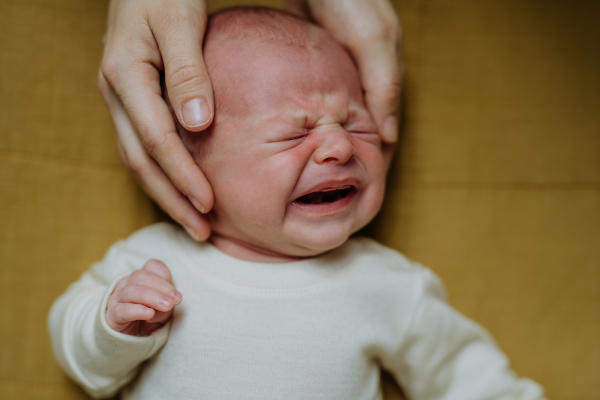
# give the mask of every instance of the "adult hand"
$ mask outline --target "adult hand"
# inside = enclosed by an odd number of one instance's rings
[[[289,0],[289,10],[293,13],[311,18],[331,34],[335,39],[349,50],[357,63],[368,109],[374,118],[383,141],[389,143],[397,142],[399,111],[402,85],[405,68],[402,50],[402,34],[401,27],[395,12],[389,0]]]
[[[99,87],[111,113],[116,127],[120,152],[125,165],[132,171],[145,191],[196,240],[205,240],[211,234],[207,218],[201,214],[210,211],[214,202],[211,186],[179,138],[171,113],[162,97],[159,71],[164,70],[168,94],[178,121],[189,131],[201,131],[210,125],[214,114],[213,92],[201,51],[207,20],[206,0],[166,0],[158,1],[112,0],[110,4],[104,54],[99,74]]]
[[[104,54],[99,74],[99,87],[111,113],[116,127],[120,152],[125,165],[133,172],[144,190],[197,240],[205,240],[210,234],[210,227],[207,219],[197,211],[209,212],[213,204],[212,188],[180,140],[169,110],[161,95],[159,71],[164,70],[166,85],[176,116],[183,127],[190,131],[201,131],[211,124],[214,112],[213,93],[201,51],[207,19],[205,0],[164,0],[157,2],[130,0],[111,0]],[[290,0],[290,9],[299,13],[307,12],[349,50],[357,61],[368,107],[375,119],[382,137],[388,143],[396,142],[397,135],[397,116],[404,65],[402,59],[400,25],[388,0]]]

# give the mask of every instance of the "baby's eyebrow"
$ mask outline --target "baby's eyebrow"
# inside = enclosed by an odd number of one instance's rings
[[[306,110],[302,109],[296,109],[292,114],[291,112],[290,118],[291,122],[296,126],[303,128],[307,128],[310,124],[314,124],[313,118],[311,118],[309,114]]]
[[[341,103],[337,101],[333,103],[323,102],[318,99],[316,103],[321,105],[317,106],[313,103],[309,101],[300,102],[294,101],[295,109],[284,112],[284,117],[296,126],[303,128],[311,128],[319,124],[319,121],[325,117],[331,117],[336,118],[336,122],[343,124],[351,123],[355,120],[369,114],[366,108],[352,99],[346,97]],[[339,96],[338,93],[333,96]]]
[[[311,113],[306,110],[300,110],[294,115],[293,120],[296,125],[302,128],[306,128],[310,129],[318,125],[321,120],[326,117],[331,115],[324,110],[320,109]],[[344,124],[352,120],[357,114],[356,110],[346,109],[344,110],[339,110],[335,113],[337,118],[336,122]]]

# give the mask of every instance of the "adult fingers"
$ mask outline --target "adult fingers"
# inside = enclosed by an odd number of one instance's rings
[[[156,38],[161,36],[161,32],[174,29],[169,24],[161,23],[161,16],[169,15],[165,10],[188,8],[195,9],[202,0],[166,0],[161,2],[115,1],[111,2],[105,50],[100,72],[100,85],[107,103],[116,105],[120,102],[126,118],[121,118],[121,121],[129,121],[134,135],[123,135],[129,137],[137,136],[142,145],[142,151],[136,151],[131,139],[120,146],[126,159],[126,163],[137,176],[147,191],[176,219],[182,217],[173,213],[181,203],[181,198],[173,194],[174,189],[164,182],[170,180],[175,188],[191,201],[198,210],[206,212],[212,208],[213,194],[208,182],[183,145],[176,131],[174,121],[162,97],[158,70],[163,70],[164,64]],[[150,179],[153,170],[162,169],[167,179]],[[208,237],[208,227],[206,223],[203,232],[196,232],[196,236]],[[149,158],[154,159],[159,165],[153,165]],[[146,157],[138,155],[147,153]],[[110,98],[115,96],[118,101]],[[113,110],[120,109],[115,106]]]
[[[202,44],[207,22],[206,2],[198,1],[184,2],[184,6],[173,4],[162,8],[161,13],[151,13],[149,21],[162,56],[165,72],[165,81],[169,96],[175,115],[185,129],[192,131],[200,131],[209,126],[213,118],[214,103],[212,87],[202,54]]]
[[[194,161],[180,139],[170,112],[161,94],[158,72],[148,64],[140,66],[140,72],[129,76],[128,85],[132,85],[129,89],[121,93],[116,90],[122,101],[126,110],[137,130],[143,145],[148,154],[158,162],[165,173],[182,194],[186,195],[195,206],[202,212],[207,212],[212,208],[213,202],[212,190],[204,175]],[[129,164],[132,170],[139,175],[144,172],[144,165]],[[142,73],[145,68],[146,74]]]
[[[287,0],[287,10],[291,13],[300,17],[305,18],[310,18],[310,13],[308,5],[306,0]]]
[[[210,226],[207,218],[199,213],[197,209],[191,204],[189,198],[183,195],[174,185],[158,163],[146,152],[128,115],[121,101],[106,80],[101,70],[99,76],[99,87],[113,118],[117,132],[118,146],[124,163],[132,172],[145,192],[157,202],[160,207],[185,228],[188,233],[196,240],[205,240],[210,234]],[[205,202],[212,206],[212,192],[204,177],[184,148],[183,158],[193,164],[187,168],[199,174],[200,193],[195,196],[204,195]],[[172,118],[169,113],[169,120],[172,124]],[[160,131],[153,134],[160,135]]]
[[[353,52],[358,65],[367,105],[377,125],[382,139],[389,144],[397,141],[402,82],[404,73],[399,63],[400,51],[395,48],[392,43],[385,41],[373,42],[371,46],[358,49]]]

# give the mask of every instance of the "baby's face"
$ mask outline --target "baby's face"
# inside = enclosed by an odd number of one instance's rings
[[[316,51],[260,42],[251,48],[238,47],[233,58],[227,58],[227,68],[217,67],[207,52],[206,57],[215,91],[220,96],[213,126],[207,133],[184,133],[184,141],[195,148],[194,157],[209,179],[215,193],[215,207],[210,215],[213,231],[221,236],[261,251],[289,256],[303,257],[316,255],[339,246],[352,234],[368,223],[378,211],[383,200],[387,162],[374,122],[364,104],[358,73],[349,55],[335,43],[326,42]],[[226,56],[215,51],[214,59]]]

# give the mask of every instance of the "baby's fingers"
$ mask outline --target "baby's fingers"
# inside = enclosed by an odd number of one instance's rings
[[[177,304],[181,303],[182,296],[180,292],[171,284],[171,275],[169,269],[161,262],[157,260],[149,260],[141,270],[136,271],[131,274],[127,281],[129,285],[135,284],[136,285],[146,286],[156,290],[167,296]]]
[[[169,310],[171,311],[163,312],[155,311],[154,316],[150,319],[145,322],[152,323],[156,323],[161,325],[168,321],[171,316],[173,312],[173,309]]]
[[[154,309],[154,310],[163,312],[170,311],[177,302],[161,292],[153,288],[141,285],[133,284],[129,284],[117,292],[115,292],[115,301],[118,303],[130,303],[142,305]]]
[[[117,303],[112,307],[108,307],[106,315],[106,321],[110,328],[116,331],[120,332],[129,327],[130,324],[135,321],[147,321],[153,319],[156,313],[153,309],[140,304],[122,303]]]

